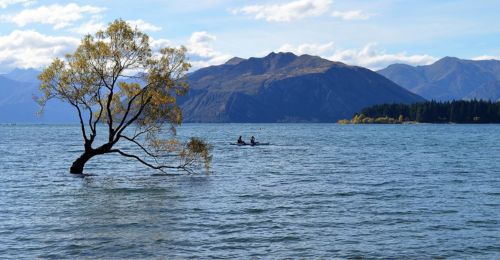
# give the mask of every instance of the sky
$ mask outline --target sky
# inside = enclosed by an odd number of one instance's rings
[[[394,63],[403,63],[413,65],[427,65],[447,55],[467,59],[500,59],[500,1],[496,0],[256,0],[151,0],[133,1],[123,0],[89,1],[0,0],[0,74],[16,68],[42,68],[50,63],[52,59],[74,51],[83,35],[95,32],[114,20],[120,18],[150,35],[153,47],[185,45],[189,51],[189,57],[194,69],[221,64],[233,57],[262,57],[273,51],[317,55],[327,59],[377,70]]]

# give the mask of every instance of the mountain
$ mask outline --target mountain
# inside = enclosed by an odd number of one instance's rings
[[[17,68],[6,74],[0,75],[1,76],[8,79],[15,81],[21,82],[38,83],[38,76],[41,72],[35,69],[21,69]]]
[[[33,99],[33,95],[41,95],[38,88],[39,84],[37,77],[40,71],[17,69],[7,74],[0,75],[0,107],[0,123],[70,123],[77,122],[75,116],[73,109],[66,104],[56,100],[49,101],[46,107],[43,115],[38,116],[39,106]]]
[[[307,55],[297,56],[291,53],[272,53],[263,58],[252,58],[246,59],[234,58],[222,65],[204,68],[189,74],[188,78],[191,88],[187,96],[183,97],[177,100],[183,109],[185,121],[190,122],[334,122],[342,118],[350,118],[357,112],[367,106],[383,103],[411,103],[425,100],[423,98],[408,91],[382,76],[365,68],[353,66],[327,60],[314,56]]]
[[[413,92],[422,96],[428,99],[441,100],[466,99],[479,98],[493,100],[499,100],[500,84],[500,61],[494,60],[484,60],[478,61],[470,60],[466,60],[450,57],[445,57],[430,65],[424,66],[412,66],[401,64],[395,64],[377,72],[389,79]]]
[[[492,81],[482,85],[478,88],[473,91],[467,96],[464,98],[469,100],[474,99],[480,99],[485,100],[500,101],[500,81]]]

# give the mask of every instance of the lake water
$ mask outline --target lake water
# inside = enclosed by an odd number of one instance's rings
[[[186,124],[178,131],[181,136],[202,136],[214,146],[211,174],[163,176],[132,161],[115,155],[93,158],[86,171],[97,176],[78,178],[68,174],[68,168],[81,149],[79,126],[47,125],[0,125],[0,258],[9,258],[221,258],[239,259],[258,258],[302,258],[307,259],[330,258],[447,258],[500,259],[500,125],[347,125],[325,124]],[[228,145],[240,135],[257,137],[258,141],[271,142],[270,146],[240,147]]]

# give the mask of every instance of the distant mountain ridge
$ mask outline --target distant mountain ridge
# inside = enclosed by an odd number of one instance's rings
[[[225,64],[201,69],[188,75],[191,89],[187,96],[179,99],[179,103],[183,109],[185,121],[190,122],[335,122],[341,118],[350,118],[355,113],[364,107],[375,104],[386,103],[411,103],[425,100],[423,98],[408,91],[387,79],[365,68],[347,65],[339,62],[334,62],[314,56],[306,55],[297,56],[291,53],[271,53],[265,57],[244,59],[238,58],[233,58]]]
[[[297,56],[291,53],[272,53],[262,58],[234,58],[221,65],[204,68],[188,74],[190,90],[187,96],[178,98],[178,101],[183,110],[184,122],[334,122],[342,118],[350,118],[355,113],[367,106],[384,103],[411,103],[423,101],[423,98],[408,91],[382,76],[364,68],[326,60],[315,56],[305,55]],[[32,99],[33,94],[39,94],[37,78],[39,71],[17,69],[9,73],[0,75],[0,90],[3,94],[0,98],[0,123],[77,123],[73,109],[59,101],[50,101],[43,116],[37,117],[38,106]]]
[[[0,75],[1,76],[5,78],[7,78],[14,81],[32,83],[38,83],[38,76],[40,73],[40,71],[31,68],[29,69],[21,69],[17,68],[8,73]]]
[[[465,60],[452,57],[445,57],[430,65],[422,66],[413,66],[402,64],[394,64],[377,72],[382,75],[413,92],[429,99],[439,100],[443,101],[457,99],[475,99],[500,100],[500,61],[494,60]]]
[[[38,78],[39,71],[32,69],[16,69],[9,73],[0,75],[0,123],[73,123],[77,122],[73,109],[68,105],[56,100],[49,101],[43,115],[36,115],[40,108],[37,103],[33,100],[33,95],[40,95]]]

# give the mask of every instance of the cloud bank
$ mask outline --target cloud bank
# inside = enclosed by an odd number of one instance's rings
[[[331,0],[297,0],[288,3],[282,4],[260,5],[251,5],[233,10],[233,14],[240,14],[253,15],[256,19],[277,22],[288,22],[293,20],[297,20],[309,17],[313,17],[322,15],[328,11],[332,2]]]
[[[106,10],[104,8],[88,5],[81,6],[75,3],[71,3],[66,5],[62,5],[56,4],[47,6],[43,6],[33,9],[25,9],[17,14],[5,17],[6,20],[12,22],[21,27],[34,23],[53,25],[53,29],[61,29],[70,26],[75,22],[81,20],[86,14],[98,14]]]
[[[204,31],[199,32],[194,32],[191,36],[189,40],[187,45],[189,58],[192,65],[193,65],[193,69],[197,69],[208,66],[221,64],[233,57],[227,54],[222,53],[217,51],[213,48],[213,43],[216,41],[217,37]]]
[[[385,50],[378,48],[376,43],[371,43],[367,44],[362,48],[344,49],[336,48],[333,42],[331,42],[324,44],[303,44],[296,46],[289,44],[282,45],[278,50],[284,52],[292,52],[298,55],[307,54],[316,55],[334,61],[339,61],[351,65],[355,65],[365,67],[374,70],[378,70],[395,63],[402,63],[412,65],[427,65],[435,62],[438,58],[425,54],[409,54],[405,52],[395,53],[387,53]]]
[[[79,39],[71,37],[61,36],[48,36],[32,30],[21,31],[19,30],[15,30],[8,35],[0,36],[0,68],[41,68],[48,65],[55,57],[61,57],[67,53],[74,51],[80,41]]]

